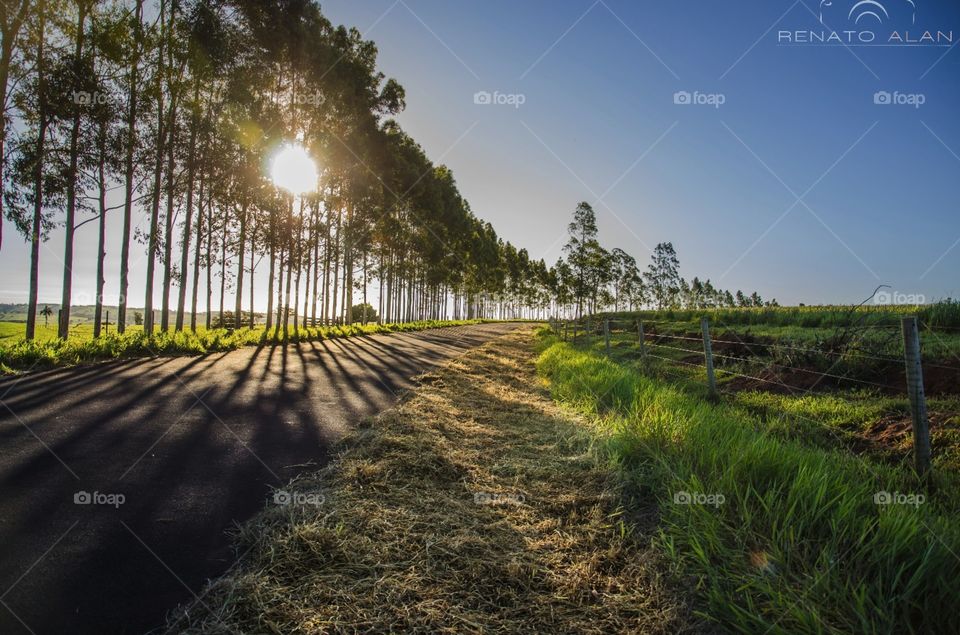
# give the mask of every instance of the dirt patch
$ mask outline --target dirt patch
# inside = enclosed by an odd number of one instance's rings
[[[939,362],[935,364],[927,364],[923,367],[924,387],[926,395],[930,396],[951,395],[960,393],[960,366],[955,367],[951,364]],[[903,386],[906,393],[906,372],[904,368],[899,368],[896,372],[890,373],[889,382],[895,386]]]
[[[903,451],[910,450],[913,446],[913,423],[910,415],[896,414],[891,414],[871,424],[859,437],[868,446],[874,449]],[[936,412],[930,412],[929,419],[932,443],[936,447],[938,440],[953,432],[960,431],[960,418],[955,414]]]
[[[723,385],[726,389],[734,391],[759,391],[787,395],[835,391],[846,382],[830,377],[825,377],[814,371],[801,370],[784,368],[777,365],[771,365],[757,371],[751,377],[735,377]],[[725,374],[721,371],[719,377]]]
[[[623,506],[620,487],[607,464],[592,453],[584,422],[552,401],[534,371],[531,331],[526,328],[479,347],[426,377],[408,400],[367,424],[329,467],[286,486],[294,500],[323,500],[321,505],[272,506],[240,530],[238,549],[251,551],[239,569],[210,585],[200,601],[170,619],[171,631],[194,633],[248,632],[267,633],[395,632],[443,633],[480,632],[606,633],[621,632],[670,633],[706,630],[679,591],[663,577],[669,569],[651,545],[651,536],[630,520],[655,517],[654,504]]]

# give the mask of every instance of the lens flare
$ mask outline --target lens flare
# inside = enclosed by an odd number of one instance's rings
[[[274,157],[271,166],[271,179],[275,185],[295,195],[299,195],[316,190],[317,185],[318,173],[316,164],[302,146],[295,144],[287,144],[280,149]]]

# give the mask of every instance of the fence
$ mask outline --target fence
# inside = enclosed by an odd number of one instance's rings
[[[711,334],[710,319],[701,317],[699,333],[686,332],[692,326],[688,323],[586,317],[580,320],[570,321],[551,320],[550,325],[556,335],[566,341],[594,344],[602,341],[605,352],[610,355],[612,335],[627,335],[636,342],[642,369],[651,370],[651,364],[657,363],[669,373],[670,366],[702,369],[708,395],[711,400],[718,401],[722,395],[732,392],[718,388],[717,373],[755,384],[771,385],[799,396],[807,395],[826,379],[839,386],[851,385],[861,388],[906,392],[910,405],[914,446],[914,461],[916,472],[926,479],[931,473],[931,448],[929,418],[924,390],[919,324],[917,317],[902,317],[899,324],[846,327],[844,346],[839,350],[798,346],[793,343],[747,341],[751,337],[742,338],[735,332],[727,331],[724,339],[714,339]],[[899,386],[834,372],[842,360],[867,360],[872,363],[904,365],[904,385]],[[855,345],[859,341],[854,337],[846,337],[848,331],[855,334],[869,330],[887,338],[889,349],[895,342],[902,351],[902,358],[879,354]],[[765,360],[763,352],[769,357],[771,351],[810,356],[821,356],[832,362],[826,371]],[[776,375],[763,377],[764,371],[752,373],[724,367],[746,365],[762,363],[779,371],[788,371],[800,376],[809,375],[812,382],[807,388],[787,384]],[[715,345],[719,345],[722,352],[731,347],[747,354],[731,355],[715,350]],[[956,368],[933,364],[927,364],[934,368],[956,371]]]

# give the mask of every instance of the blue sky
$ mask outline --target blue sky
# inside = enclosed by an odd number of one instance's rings
[[[406,86],[408,109],[398,118],[435,160],[449,164],[477,214],[491,221],[504,237],[551,261],[559,257],[566,224],[578,200],[595,204],[605,245],[622,247],[646,262],[649,246],[669,239],[678,249],[684,275],[706,277],[792,303],[861,301],[880,283],[930,299],[959,294],[960,244],[943,256],[960,237],[960,117],[960,51],[942,47],[780,46],[780,31],[821,30],[818,0],[732,3],[565,0],[546,2],[415,0],[329,0],[322,6],[333,21],[356,25],[379,44],[382,70]],[[917,0],[916,25],[895,21],[906,2],[885,0],[891,21],[876,28],[864,19],[858,28],[886,41],[890,32],[952,31],[960,39],[960,4]],[[521,107],[474,104],[473,94],[480,90],[525,96]],[[725,95],[721,107],[674,104],[675,91]],[[874,104],[876,91],[925,95],[922,106]],[[851,29],[839,0],[825,19],[837,32]]]
[[[785,303],[858,303],[883,282],[902,294],[922,294],[929,300],[960,295],[960,211],[957,204],[960,185],[960,46],[848,46],[783,45],[781,31],[823,31],[818,0],[728,3],[609,0],[327,0],[322,7],[332,22],[355,26],[380,47],[380,68],[407,88],[407,109],[398,119],[436,162],[450,165],[475,214],[492,222],[503,237],[552,263],[561,253],[567,223],[578,201],[588,200],[597,211],[603,244],[632,252],[645,265],[654,244],[671,240],[679,252],[683,276],[709,278],[724,288],[754,290]],[[834,30],[873,31],[881,42],[893,31],[916,39],[923,30],[951,32],[960,43],[960,2],[917,0],[914,25],[909,0],[881,0],[891,17],[881,26],[866,16],[856,28],[846,14],[853,0],[834,0],[826,19]],[[58,300],[62,233],[55,231],[42,258],[41,302]],[[75,290],[92,295],[95,223],[79,231]],[[11,231],[0,255],[0,270],[23,271],[29,250]],[[16,273],[0,279],[0,301],[25,299],[26,287]],[[522,106],[474,103],[478,91],[522,96]],[[874,103],[878,90],[905,101],[922,94],[923,105]],[[722,106],[674,103],[679,90],[713,103],[722,94]],[[142,297],[142,262],[131,271],[132,298]],[[117,248],[107,256],[108,271],[116,270]],[[116,293],[114,276],[108,276],[107,294]],[[115,245],[120,231],[111,225],[109,240]]]

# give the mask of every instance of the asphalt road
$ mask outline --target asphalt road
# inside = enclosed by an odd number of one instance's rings
[[[162,625],[166,610],[193,598],[207,580],[226,570],[236,559],[225,531],[271,502],[270,492],[301,471],[325,464],[330,446],[361,419],[392,405],[414,376],[517,325],[489,324],[412,333],[240,350],[201,357],[139,360],[39,373],[0,383],[0,633],[141,633]]]

